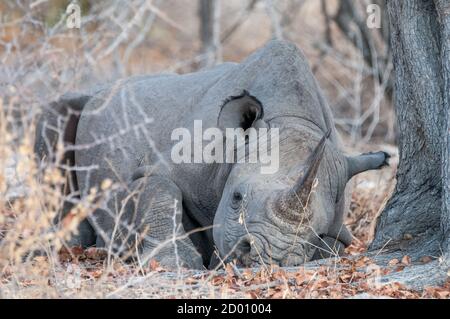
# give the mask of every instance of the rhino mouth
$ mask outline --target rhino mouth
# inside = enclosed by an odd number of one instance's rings
[[[255,241],[259,240],[257,236],[250,240],[249,236],[243,236],[235,246],[229,259],[235,261],[237,266],[242,267],[258,267],[261,263],[271,264],[276,263],[282,266],[296,267],[305,263],[305,262],[334,257],[343,256],[345,248],[350,245],[337,236],[333,236],[326,234],[321,234],[317,245],[307,244],[308,243],[303,244],[303,254],[300,254],[292,252],[278,259],[274,256],[269,256],[261,245],[255,245]],[[316,248],[312,254],[307,253],[312,249],[310,248]]]
[[[318,235],[319,239],[315,244],[302,243],[303,249],[303,253],[290,252],[282,256],[275,256],[268,254],[264,245],[264,240],[255,234],[243,236],[237,241],[229,254],[222,260],[224,263],[235,262],[236,266],[244,268],[249,267],[258,267],[263,263],[269,265],[274,263],[282,266],[295,267],[300,266],[306,262],[340,256],[344,255],[344,250],[351,244],[344,238],[338,238],[340,237],[327,234]],[[211,263],[210,267],[218,266],[218,263]]]

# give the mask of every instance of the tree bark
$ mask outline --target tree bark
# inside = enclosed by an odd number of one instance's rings
[[[443,245],[447,255],[447,259],[450,259],[450,2],[447,0],[435,0],[438,15],[441,26],[442,38],[441,58],[442,62],[444,89],[444,95],[443,97],[445,108],[444,145],[442,154],[443,160],[443,196],[442,209],[441,226],[443,230],[444,240],[444,245]]]
[[[395,107],[399,129],[399,143],[400,159],[397,174],[397,185],[394,193],[377,221],[375,237],[370,249],[375,250],[383,248],[406,251],[412,258],[419,258],[424,255],[439,256],[449,251],[450,209],[449,195],[450,175],[450,149],[449,124],[450,120],[449,91],[450,62],[449,49],[450,34],[449,29],[450,2],[446,0],[423,1],[419,0],[400,1],[396,0],[386,0],[391,30],[391,42],[395,73]]]

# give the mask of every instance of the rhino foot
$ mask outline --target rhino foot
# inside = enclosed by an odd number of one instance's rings
[[[127,259],[139,252],[140,262],[145,263],[155,260],[165,267],[172,269],[179,267],[195,268],[199,269],[203,268],[202,259],[182,225],[182,193],[176,184],[166,177],[157,175],[147,176],[138,173],[135,180],[130,183],[127,188],[112,196],[107,209],[101,209],[94,212],[95,226],[97,234],[97,247],[108,247],[113,237],[113,250],[115,254]],[[120,214],[117,227],[113,225],[117,222],[117,214]],[[117,203],[121,203],[122,207],[117,207]],[[110,231],[116,229],[114,233]]]

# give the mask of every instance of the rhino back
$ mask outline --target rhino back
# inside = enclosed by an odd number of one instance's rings
[[[170,165],[170,151],[172,146],[171,135],[173,129],[181,127],[192,128],[193,119],[203,120],[208,123],[212,117],[215,109],[219,110],[218,106],[200,103],[208,90],[227,72],[233,69],[235,64],[227,63],[206,71],[183,75],[138,76],[115,82],[95,95],[86,106],[81,116],[78,126],[76,140],[75,162],[78,168],[77,174],[80,188],[86,190],[93,186],[98,185],[104,178],[128,180],[138,166],[155,164],[160,165]],[[90,166],[93,168],[88,174],[85,168]]]
[[[269,121],[278,117],[284,117],[299,118],[304,120],[304,125],[315,131],[319,130],[322,134],[332,129],[331,140],[338,144],[339,140],[334,126],[332,113],[314,76],[306,58],[297,46],[289,42],[280,40],[274,40],[269,42],[263,47],[255,52],[237,66],[232,72],[228,72],[209,89],[201,102],[217,105],[217,101],[230,96],[241,94],[244,89],[260,101],[264,109],[264,120]]]
[[[243,90],[247,90],[261,102],[264,108],[264,119],[269,121],[281,117],[299,118],[311,131],[321,134],[329,129],[333,130],[330,139],[339,145],[339,139],[335,130],[331,112],[315,79],[305,57],[297,47],[289,42],[274,40],[251,55],[240,64],[226,63],[207,71],[183,75],[141,76],[119,81],[105,89],[90,101],[83,112],[78,128],[76,143],[80,149],[75,155],[76,165],[81,166],[98,165],[98,169],[91,172],[89,184],[86,179],[87,174],[84,170],[77,173],[81,185],[92,186],[107,177],[119,176],[125,180],[130,177],[134,169],[144,164],[154,164],[170,166],[171,133],[175,128],[182,127],[192,130],[194,120],[203,120],[203,129],[216,126],[222,102],[229,97],[241,94]],[[203,169],[197,167],[194,174],[201,174]]]

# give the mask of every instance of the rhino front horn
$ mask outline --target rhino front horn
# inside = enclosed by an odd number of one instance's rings
[[[297,181],[291,190],[287,195],[284,200],[284,207],[288,206],[290,210],[294,210],[303,209],[307,206],[308,199],[312,190],[317,173],[322,159],[324,155],[326,141],[329,137],[331,133],[331,130],[328,130],[326,134],[322,138],[312,153],[308,158],[306,162],[305,170],[301,177]]]
[[[319,143],[316,147],[313,152],[309,157],[306,162],[306,170],[298,180],[294,186],[293,193],[296,194],[297,200],[301,201],[302,206],[306,205],[312,189],[314,184],[315,179],[322,159],[324,155],[326,141],[329,137],[331,133],[331,129],[330,128],[322,138]]]

